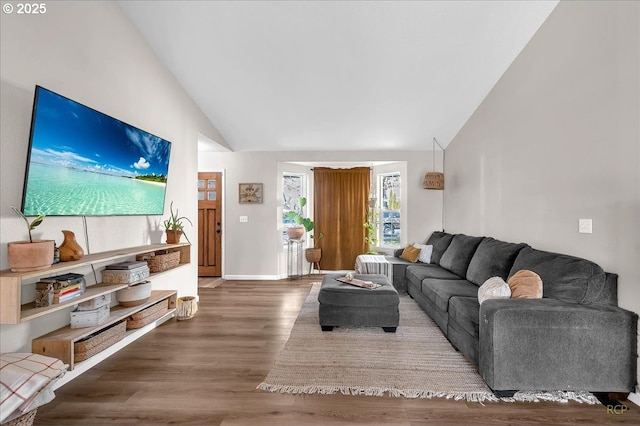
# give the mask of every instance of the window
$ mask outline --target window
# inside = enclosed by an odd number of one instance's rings
[[[400,246],[401,234],[400,189],[400,172],[378,174],[378,196],[380,201],[379,206],[379,218],[380,246],[387,247]]]
[[[294,222],[287,217],[288,211],[299,209],[299,197],[306,197],[306,179],[304,174],[300,174],[285,172],[283,174],[283,207],[282,212],[283,234],[283,243],[287,241],[286,232],[286,228]]]

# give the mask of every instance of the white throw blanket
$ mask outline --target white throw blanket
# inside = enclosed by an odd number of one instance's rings
[[[54,399],[53,386],[57,380],[63,376],[68,366],[58,359],[31,353],[1,353],[0,358],[0,423],[16,418]]]

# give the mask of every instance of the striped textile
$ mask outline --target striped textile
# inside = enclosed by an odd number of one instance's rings
[[[385,275],[391,279],[391,269],[389,264],[384,255],[359,255],[356,259],[355,269],[356,273],[361,274],[381,274]]]
[[[37,354],[29,353],[1,353],[0,358],[0,423],[10,420],[49,402],[54,399],[53,384],[66,373],[67,365],[58,359]]]

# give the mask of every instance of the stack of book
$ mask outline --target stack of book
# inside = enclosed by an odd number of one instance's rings
[[[36,307],[45,307],[54,304],[64,303],[72,300],[80,296],[84,293],[86,287],[86,283],[83,275],[72,273],[62,275],[48,278],[42,278],[36,285]]]

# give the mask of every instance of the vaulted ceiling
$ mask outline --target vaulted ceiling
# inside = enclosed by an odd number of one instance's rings
[[[452,139],[556,6],[556,1],[120,1],[120,6],[152,48],[235,151],[292,150],[310,151],[371,150],[430,150],[433,136],[445,147]]]

